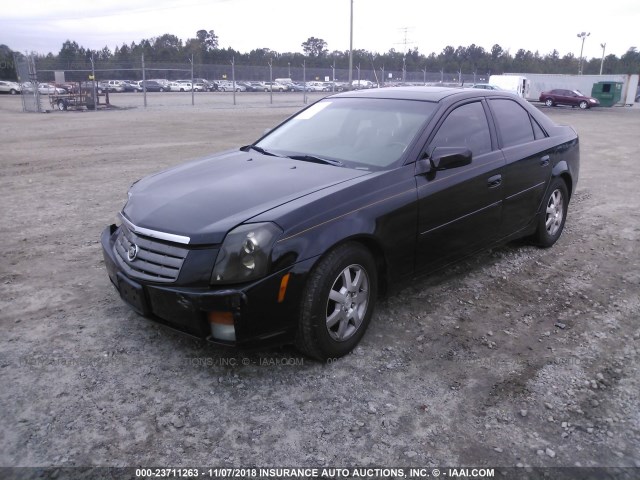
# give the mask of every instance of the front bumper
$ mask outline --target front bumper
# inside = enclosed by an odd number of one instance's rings
[[[268,344],[284,344],[292,341],[295,334],[303,285],[314,261],[310,260],[299,263],[254,282],[230,287],[215,288],[199,283],[195,286],[175,283],[170,285],[151,282],[132,277],[121,266],[114,247],[119,230],[114,224],[102,231],[101,242],[105,264],[111,281],[124,301],[136,312],[152,320],[196,337],[227,346],[250,347]],[[218,335],[210,322],[214,313],[222,313],[233,320],[234,340],[229,340]],[[290,274],[284,298],[279,299],[282,279],[286,274]]]

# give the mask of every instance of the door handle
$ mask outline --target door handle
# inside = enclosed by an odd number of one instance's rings
[[[493,176],[488,179],[488,186],[489,188],[493,188],[498,187],[501,183],[502,179],[501,175],[498,174]]]
[[[550,159],[549,155],[544,155],[544,156],[540,158],[540,166],[544,167],[548,165],[550,161]]]

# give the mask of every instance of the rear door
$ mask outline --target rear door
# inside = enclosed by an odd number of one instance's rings
[[[504,197],[502,231],[502,236],[507,236],[524,228],[532,221],[540,203],[551,174],[551,170],[554,141],[547,137],[542,129],[522,105],[515,100],[507,98],[495,98],[488,101],[495,121],[499,142],[505,157],[505,166],[503,180]]]

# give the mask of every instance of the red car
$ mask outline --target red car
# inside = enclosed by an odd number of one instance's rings
[[[594,98],[586,96],[578,90],[555,89],[540,94],[539,100],[545,103],[546,106],[550,107],[558,105],[569,105],[573,107],[577,106],[581,109],[585,109],[600,105],[598,100]]]

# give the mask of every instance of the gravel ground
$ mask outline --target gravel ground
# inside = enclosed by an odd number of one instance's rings
[[[211,96],[224,101],[170,106],[169,97],[151,97],[154,106],[147,110],[134,106],[139,97],[114,96],[111,101],[127,109],[99,112],[20,113],[20,98],[0,96],[0,188],[2,192],[0,283],[0,466],[427,466],[583,466],[640,467],[640,326],[638,322],[640,279],[640,145],[640,107],[585,110],[566,108],[542,109],[557,122],[572,124],[581,135],[582,169],[563,236],[549,251],[518,243],[485,252],[442,272],[401,285],[399,292],[381,301],[363,342],[352,354],[328,365],[311,361],[288,347],[254,352],[227,352],[168,330],[130,312],[110,284],[102,260],[98,235],[123,205],[129,185],[142,176],[198,156],[247,143],[302,106],[300,98],[270,105],[268,95],[257,94],[233,108],[230,94]]]

